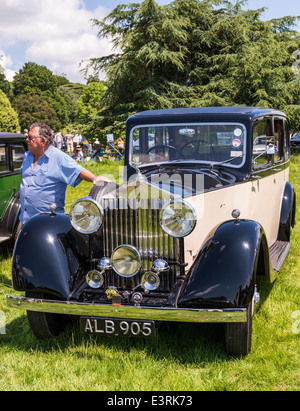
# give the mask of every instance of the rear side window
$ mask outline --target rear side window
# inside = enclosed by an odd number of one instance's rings
[[[252,161],[255,169],[259,169],[263,168],[267,166],[271,163],[272,159],[270,154],[274,149],[274,138],[272,135],[272,125],[270,119],[265,119],[257,121],[254,125],[253,129],[252,144],[253,142]]]
[[[0,172],[4,172],[7,171],[6,151],[5,145],[6,144],[0,144]]]
[[[17,144],[12,146],[12,153],[13,169],[14,171],[18,170],[22,167],[25,151],[25,150],[24,146],[20,144],[18,146]]]
[[[277,162],[283,160],[284,156],[284,123],[282,119],[275,119],[274,122],[274,128],[275,148],[275,155],[274,159],[276,163]]]

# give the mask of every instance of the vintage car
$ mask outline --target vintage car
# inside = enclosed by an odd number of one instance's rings
[[[26,310],[32,331],[38,338],[46,338],[60,333],[68,316],[78,316],[82,332],[104,335],[155,337],[156,322],[165,321],[203,323],[225,323],[225,348],[230,355],[243,356],[250,352],[254,306],[259,301],[258,276],[264,276],[269,283],[275,279],[290,247],[290,235],[295,222],[295,192],[289,180],[289,138],[288,121],[284,113],[269,109],[241,107],[220,108],[188,108],[147,111],[135,114],[127,120],[127,125],[124,184],[117,186],[113,183],[98,183],[87,196],[76,201],[71,207],[69,215],[55,213],[55,205],[50,205],[49,213],[32,217],[22,228],[15,246],[12,265],[13,286],[17,290],[26,292],[25,297],[7,296],[9,306]],[[264,135],[265,149],[256,152],[257,137]]]
[[[21,169],[25,152],[27,149],[26,136],[15,133],[0,132],[0,243],[13,239],[19,223],[20,203],[20,197],[19,193],[21,180]]]

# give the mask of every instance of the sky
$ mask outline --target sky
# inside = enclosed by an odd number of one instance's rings
[[[31,61],[49,68],[54,74],[65,75],[70,81],[75,82],[85,83],[84,77],[79,71],[79,63],[94,57],[100,57],[111,53],[111,44],[105,39],[97,38],[97,28],[92,26],[91,19],[95,18],[100,20],[110,13],[118,4],[141,3],[142,0],[119,1],[115,0],[0,0],[0,64],[5,70],[6,78],[11,82],[14,75],[26,62]],[[300,0],[249,0],[243,9],[257,9],[263,7],[267,8],[261,18],[265,20],[291,15],[292,16],[300,15]],[[172,0],[155,0],[158,4],[163,5],[170,4]],[[295,28],[300,32],[300,21]]]

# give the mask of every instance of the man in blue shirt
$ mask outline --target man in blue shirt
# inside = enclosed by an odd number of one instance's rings
[[[63,213],[65,210],[65,203],[66,189],[68,185],[75,187],[83,180],[92,182],[94,185],[99,181],[109,182],[110,180],[102,176],[96,176],[92,173],[84,168],[69,156],[52,145],[52,136],[50,127],[43,123],[34,123],[30,128],[27,138],[28,146],[28,150],[25,154],[22,170],[22,181],[20,190],[21,208],[20,220],[23,224],[32,216],[40,213],[49,212],[49,206],[54,203],[57,205],[57,212]]]

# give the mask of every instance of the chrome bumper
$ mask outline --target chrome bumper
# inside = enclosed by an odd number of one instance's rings
[[[246,322],[247,318],[247,314],[246,309],[242,308],[232,309],[196,309],[174,308],[163,308],[135,306],[104,305],[62,301],[46,300],[6,295],[8,307],[22,309],[32,311],[54,313],[82,316],[105,317],[115,318],[134,319],[161,321],[190,322],[203,323],[203,322],[212,323]]]

